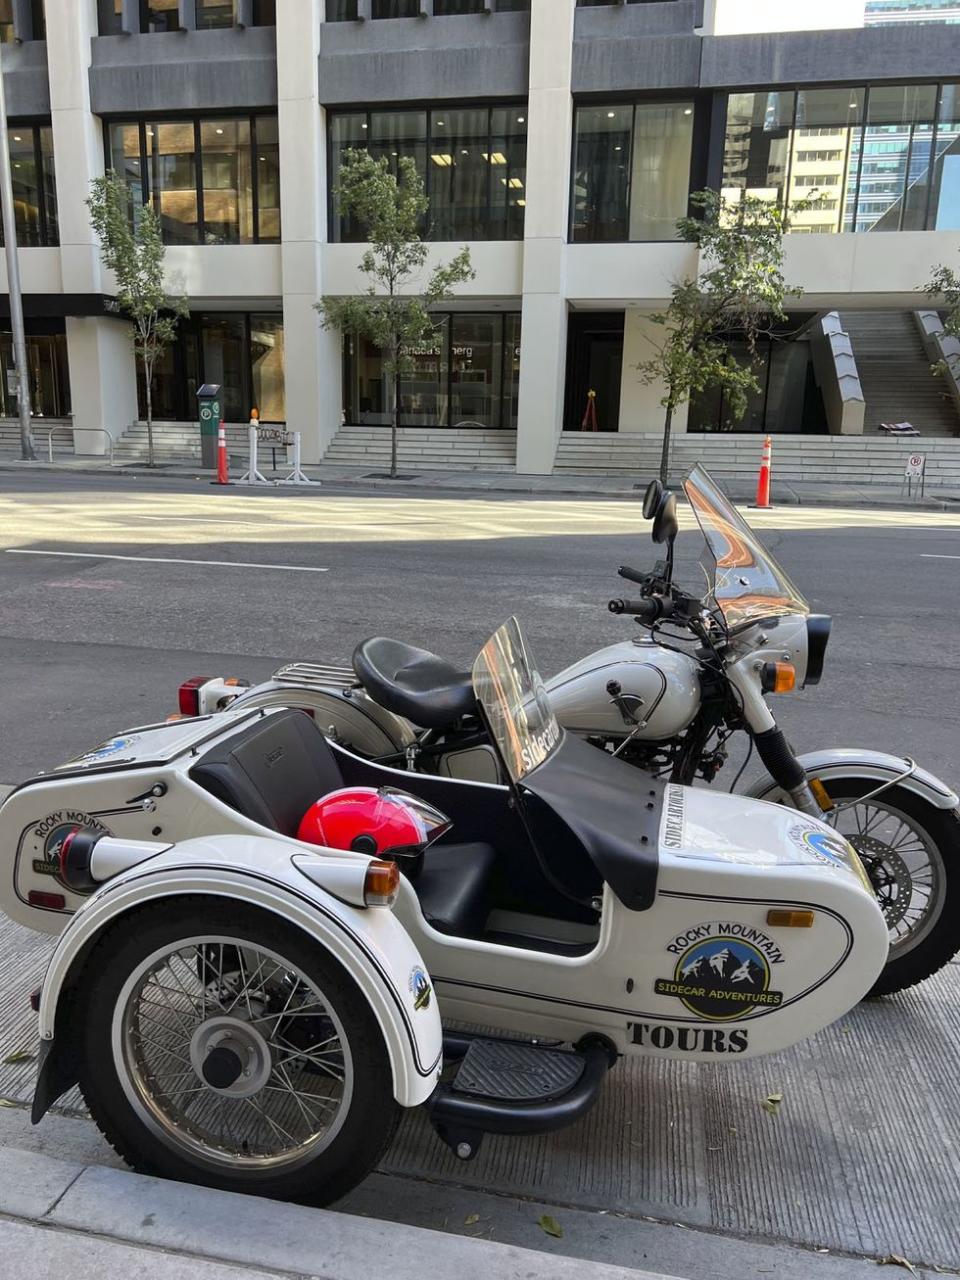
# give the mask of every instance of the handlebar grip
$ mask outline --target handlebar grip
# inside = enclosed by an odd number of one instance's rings
[[[621,565],[618,569],[618,575],[625,579],[641,585],[646,583],[648,575],[642,573],[627,566]]]
[[[656,598],[651,597],[642,600],[614,599],[609,601],[608,607],[610,612],[616,614],[632,614],[642,621],[647,622],[654,622],[660,617],[662,610],[662,602]]]

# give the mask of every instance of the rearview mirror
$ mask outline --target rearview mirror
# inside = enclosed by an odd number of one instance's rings
[[[664,490],[654,518],[652,536],[654,542],[660,544],[673,542],[679,531],[676,495]]]
[[[645,492],[642,504],[642,514],[645,519],[651,520],[657,515],[664,493],[664,487],[659,479],[655,479],[650,482]]]

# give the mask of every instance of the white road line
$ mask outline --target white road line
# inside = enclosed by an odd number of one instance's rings
[[[156,563],[179,565],[196,565],[233,568],[325,573],[329,571],[327,567],[301,566],[177,558],[167,558],[97,553],[85,553],[62,551],[27,549],[8,549],[5,554],[15,554],[122,561]]]
[[[960,560],[960,555],[956,555],[939,553],[920,553],[921,558],[936,558],[943,559]]]

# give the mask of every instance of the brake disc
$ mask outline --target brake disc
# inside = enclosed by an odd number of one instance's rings
[[[861,834],[852,834],[844,836],[859,854],[876,894],[889,929],[895,929],[904,918],[911,902],[913,883],[909,869],[903,859],[886,843],[872,836]]]

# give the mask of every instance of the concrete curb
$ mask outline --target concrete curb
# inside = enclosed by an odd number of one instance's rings
[[[520,496],[577,497],[604,500],[638,500],[640,494],[635,482],[614,474],[589,475],[563,480],[550,476],[525,478],[507,473],[428,472],[417,475],[414,481],[369,478],[355,474],[338,474],[335,469],[314,466],[305,468],[310,478],[320,482],[314,493],[322,496],[324,485],[379,490],[401,494],[426,490],[439,493],[508,494]],[[875,493],[868,486],[854,487],[843,485],[812,492],[799,491],[787,483],[773,482],[773,506],[889,509],[916,512],[957,511],[960,507],[960,494],[954,499],[932,495],[910,502],[888,490]],[[65,474],[137,478],[215,481],[198,466],[159,463],[154,469],[135,464],[111,466],[96,462],[29,462],[7,459],[0,461],[0,472],[38,471]],[[741,490],[734,486],[733,500],[741,505],[752,501],[753,486]],[[309,493],[307,489],[275,487],[271,484],[251,491]]]
[[[0,1213],[34,1226],[84,1233],[83,1269],[70,1265],[62,1273],[70,1276],[136,1274],[115,1252],[119,1244],[141,1251],[163,1251],[192,1261],[239,1264],[255,1275],[267,1272],[341,1280],[369,1280],[372,1273],[388,1274],[391,1280],[423,1280],[423,1275],[456,1276],[458,1280],[631,1280],[672,1280],[662,1275],[559,1256],[473,1238],[159,1180],[129,1172],[53,1159],[38,1153],[5,1148],[0,1172]],[[8,1224],[0,1222],[8,1275],[30,1274],[12,1263],[11,1250],[34,1248],[29,1238],[3,1240]],[[146,1275],[218,1275],[220,1270],[152,1269]],[[104,1254],[98,1264],[94,1242]]]

